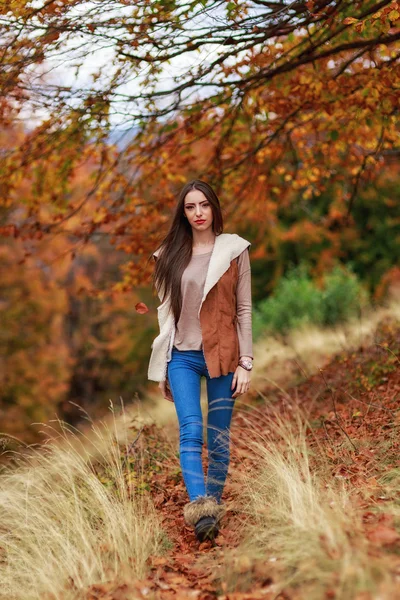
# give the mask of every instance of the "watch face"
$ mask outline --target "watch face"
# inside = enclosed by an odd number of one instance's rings
[[[251,370],[253,365],[252,366],[252,362],[249,360],[242,359],[242,361],[241,361],[245,367],[249,370]]]

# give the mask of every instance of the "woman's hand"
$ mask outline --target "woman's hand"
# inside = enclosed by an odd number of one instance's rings
[[[160,388],[164,398],[172,402],[174,402],[172,394],[169,385],[168,379],[164,380],[159,383],[159,388]]]
[[[247,392],[249,388],[250,384],[251,376],[251,371],[248,371],[242,367],[238,366],[235,371],[231,386],[232,391],[236,385],[236,389],[231,398],[235,398],[240,395]]]

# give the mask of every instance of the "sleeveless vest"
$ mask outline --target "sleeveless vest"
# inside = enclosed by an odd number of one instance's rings
[[[204,356],[209,375],[212,379],[235,371],[238,365],[239,357],[239,343],[237,331],[236,296],[236,289],[238,278],[238,268],[237,257],[252,244],[237,234],[224,233],[216,236],[208,267],[202,299],[198,314],[202,333],[203,349]],[[148,379],[159,382],[167,379],[167,366],[172,357],[172,350],[175,334],[175,324],[171,309],[169,313],[170,302],[168,297],[157,309],[158,320],[160,333],[153,342],[148,371]],[[158,257],[158,250],[153,254]]]

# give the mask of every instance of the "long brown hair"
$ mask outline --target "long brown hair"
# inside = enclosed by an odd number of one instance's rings
[[[157,259],[153,276],[153,289],[162,291],[162,303],[169,295],[174,318],[176,324],[179,319],[182,304],[181,289],[181,280],[183,272],[191,259],[193,240],[192,228],[184,213],[184,201],[187,193],[193,190],[200,190],[210,203],[212,208],[213,216],[212,230],[216,236],[223,232],[223,219],[219,199],[215,192],[209,184],[199,179],[194,179],[185,184],[180,192],[168,232],[160,246],[160,253]]]

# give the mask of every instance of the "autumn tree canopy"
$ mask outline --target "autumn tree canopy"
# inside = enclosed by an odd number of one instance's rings
[[[2,4],[0,20],[2,45],[1,98],[0,114],[3,131],[11,140],[1,157],[2,233],[26,240],[30,247],[47,236],[65,233],[84,242],[97,232],[109,235],[116,247],[130,254],[121,282],[114,285],[125,288],[139,284],[149,273],[139,259],[153,250],[173,206],[177,189],[192,175],[209,180],[221,195],[224,211],[232,226],[251,229],[255,259],[272,255],[283,236],[296,236],[299,229],[326,241],[320,260],[328,260],[338,250],[331,238],[339,229],[344,236],[352,234],[354,204],[359,190],[374,179],[387,161],[398,155],[400,3],[392,1],[316,0],[301,1],[103,0],[96,2],[53,0],[30,2],[19,0]],[[76,169],[88,163],[94,165],[90,189],[79,195],[71,194],[71,182]],[[294,206],[302,213],[293,226],[282,226],[278,215]],[[94,210],[82,212],[89,201]]]
[[[108,401],[130,400],[134,392],[145,389],[149,347],[157,329],[149,286],[152,264],[146,261],[163,236],[179,189],[189,178],[203,178],[214,186],[221,199],[226,228],[251,239],[252,277],[255,305],[271,293],[290,263],[311,263],[314,278],[323,277],[337,260],[354,265],[359,277],[382,295],[398,272],[398,242],[400,238],[399,167],[400,2],[389,1],[185,0],[15,0],[0,3],[1,60],[0,79],[0,319],[0,430],[16,439],[37,440],[38,422],[60,415],[75,423],[82,409],[107,411]]]

